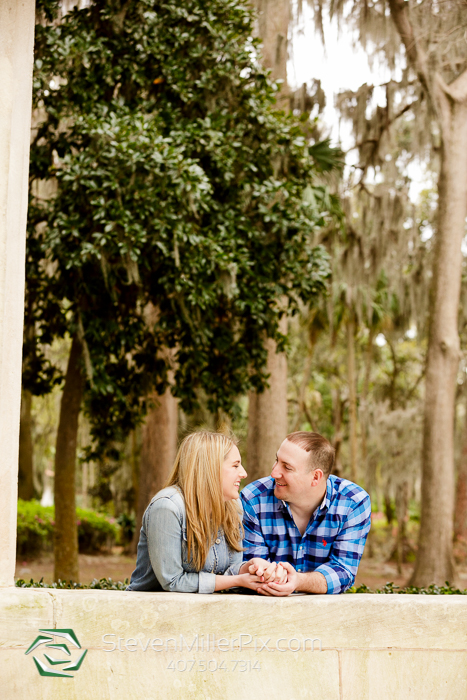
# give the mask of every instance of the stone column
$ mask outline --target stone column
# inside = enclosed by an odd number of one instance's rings
[[[35,0],[0,0],[0,533],[0,586],[10,586],[14,584],[16,529],[19,429],[21,392],[21,372],[23,329],[26,223],[28,196],[28,172],[30,139]]]

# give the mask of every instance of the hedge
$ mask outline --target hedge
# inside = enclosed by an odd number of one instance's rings
[[[467,589],[459,589],[452,587],[447,581],[445,586],[441,586],[431,585],[427,588],[419,588],[410,586],[401,588],[391,582],[387,582],[383,588],[374,590],[371,589],[364,584],[347,590],[346,593],[357,594],[361,593],[374,594],[408,594],[431,595],[467,595]],[[17,587],[30,588],[79,589],[125,590],[128,585],[128,578],[121,582],[119,581],[115,582],[111,579],[102,578],[99,580],[95,579],[89,584],[84,584],[60,581],[49,584],[43,583],[42,579],[38,582],[34,582],[32,578],[28,583],[22,579],[17,580],[15,584]]]
[[[53,551],[54,528],[55,524],[54,517],[54,506],[45,507],[36,501],[24,501],[19,498],[18,503],[17,528],[17,553],[19,557],[36,556],[45,551]],[[120,528],[109,518],[92,510],[77,508],[76,513],[78,529],[78,545],[80,553],[93,553],[107,551],[117,542],[120,534]]]

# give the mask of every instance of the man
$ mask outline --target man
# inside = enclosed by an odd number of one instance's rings
[[[326,593],[335,594],[343,592],[353,584],[370,527],[371,507],[369,495],[356,484],[331,474],[335,457],[335,450],[326,438],[314,432],[295,432],[288,435],[279,448],[270,477],[260,479],[246,486],[241,493],[244,515],[244,560],[252,560],[249,571],[265,578],[257,590],[260,594],[284,596],[296,591],[322,594]],[[282,569],[287,570],[287,581],[283,574]],[[273,562],[268,566],[260,560]]]

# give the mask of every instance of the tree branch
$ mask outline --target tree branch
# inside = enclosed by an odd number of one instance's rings
[[[448,85],[438,73],[436,76],[437,82],[445,94],[446,94],[452,99],[457,102],[467,102],[467,68],[452,82]]]
[[[408,17],[408,3],[404,0],[389,0],[390,13],[396,28],[405,47],[408,60],[416,72],[421,82],[427,93],[431,95],[428,74],[427,57],[418,44],[411,24]]]

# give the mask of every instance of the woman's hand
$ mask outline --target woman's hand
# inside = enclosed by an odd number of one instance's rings
[[[240,569],[240,573],[245,573],[249,572],[250,574],[259,576],[264,583],[274,579],[273,578],[276,567],[276,563],[265,560],[257,557],[243,563]]]
[[[262,578],[252,574],[248,573],[240,574],[237,577],[239,581],[237,584],[238,586],[246,588],[257,591],[258,587],[263,584]]]
[[[284,583],[287,579],[287,573],[280,563],[270,562],[260,558],[254,558],[243,564],[240,571],[245,573],[247,569],[250,574],[260,577],[263,583],[268,583],[272,582],[279,583]]]

